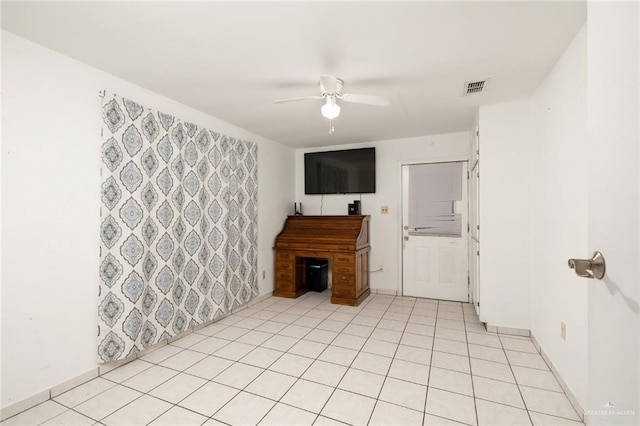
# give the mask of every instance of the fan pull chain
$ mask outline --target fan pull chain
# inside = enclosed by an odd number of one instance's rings
[[[329,121],[329,134],[330,134],[334,133],[335,129],[333,125],[333,121],[331,118]]]

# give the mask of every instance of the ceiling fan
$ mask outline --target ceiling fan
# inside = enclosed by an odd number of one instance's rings
[[[321,108],[321,114],[326,118],[331,120],[339,116],[340,112],[340,107],[337,102],[338,100],[346,102],[358,103],[386,107],[391,103],[386,96],[379,96],[355,94],[343,93],[342,90],[344,81],[334,76],[326,75],[321,75],[318,85],[320,91],[320,95],[283,99],[274,101],[274,103],[278,103],[314,99],[325,99],[325,103]]]

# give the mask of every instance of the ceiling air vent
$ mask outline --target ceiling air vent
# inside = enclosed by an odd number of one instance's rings
[[[464,95],[470,95],[480,93],[485,89],[487,85],[488,79],[483,79],[485,80],[473,81],[465,82],[464,89]]]

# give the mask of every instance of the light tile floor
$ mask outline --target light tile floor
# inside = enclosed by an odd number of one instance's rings
[[[2,425],[221,425],[454,425],[577,425],[582,424],[555,378],[529,338],[486,332],[470,304],[372,294],[358,308],[330,304],[328,292],[307,294],[297,299],[270,298],[204,328],[5,421]]]

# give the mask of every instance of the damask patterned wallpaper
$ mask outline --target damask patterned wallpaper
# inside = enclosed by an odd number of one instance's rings
[[[121,359],[206,321],[222,316],[231,309],[246,303],[258,294],[257,277],[257,145],[252,142],[235,139],[144,107],[128,99],[107,95],[103,100],[102,159],[101,256],[98,319],[98,355],[102,363]]]

